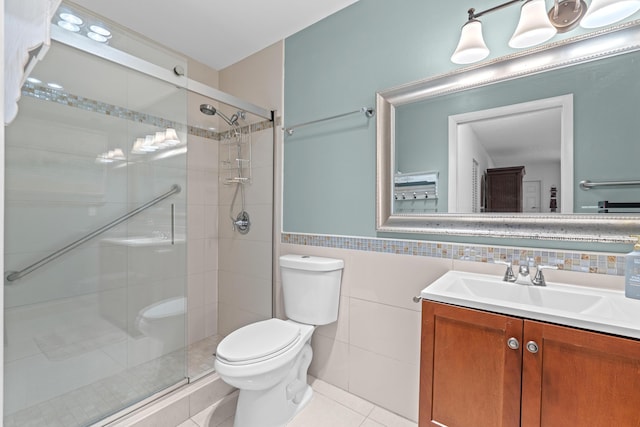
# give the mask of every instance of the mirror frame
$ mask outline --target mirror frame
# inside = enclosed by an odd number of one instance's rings
[[[637,240],[629,236],[637,233],[640,226],[640,216],[613,214],[469,214],[443,213],[416,215],[393,213],[393,166],[395,162],[395,108],[401,105],[541,73],[640,50],[640,19],[624,24],[531,49],[433,77],[381,91],[376,94],[377,171],[376,176],[376,228],[377,232],[414,233],[457,236],[467,236],[612,243],[633,243]]]

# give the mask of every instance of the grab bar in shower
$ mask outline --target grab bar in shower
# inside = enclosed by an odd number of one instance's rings
[[[21,270],[6,273],[6,281],[11,282],[19,279],[36,270],[99,235],[107,231],[143,211],[169,197],[180,192],[182,188],[178,185],[174,184],[169,191],[144,204],[100,228],[69,244],[36,262]],[[172,226],[173,229],[173,221]]]
[[[316,120],[291,126],[284,129],[288,135],[293,135],[295,129],[318,123],[335,119],[354,114],[359,113],[364,113],[367,118],[372,118],[375,114],[375,110],[370,107],[361,107],[360,109],[340,114],[337,115]]]
[[[583,180],[579,183],[581,190],[588,190],[595,187],[616,186],[640,186],[640,181],[636,180],[624,181],[618,181],[596,182],[592,182],[588,180]]]

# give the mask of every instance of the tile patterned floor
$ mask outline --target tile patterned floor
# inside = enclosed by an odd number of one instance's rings
[[[315,392],[312,400],[307,407],[288,423],[286,427],[417,427],[416,423],[399,416],[358,397],[318,379],[310,378],[310,382]],[[218,416],[209,420],[209,416],[214,407],[209,407],[177,427],[233,427],[233,416],[231,412],[235,409],[235,400],[230,400],[227,408],[221,411],[215,410]]]

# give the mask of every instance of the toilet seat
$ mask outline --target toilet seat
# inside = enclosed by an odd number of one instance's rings
[[[272,358],[286,352],[302,338],[300,328],[293,323],[277,319],[269,319],[245,326],[233,332],[222,340],[217,349],[216,356],[224,362],[231,365],[246,365],[261,362]]]

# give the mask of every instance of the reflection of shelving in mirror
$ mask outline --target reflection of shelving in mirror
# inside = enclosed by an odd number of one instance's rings
[[[224,184],[250,184],[252,179],[251,168],[251,135],[248,129],[238,130],[227,139],[224,140],[220,143],[227,147],[226,153],[226,157],[221,160],[221,179]]]
[[[394,212],[399,213],[418,213],[437,212],[438,196],[438,172],[422,172],[408,173],[404,174],[399,172],[394,176]]]

